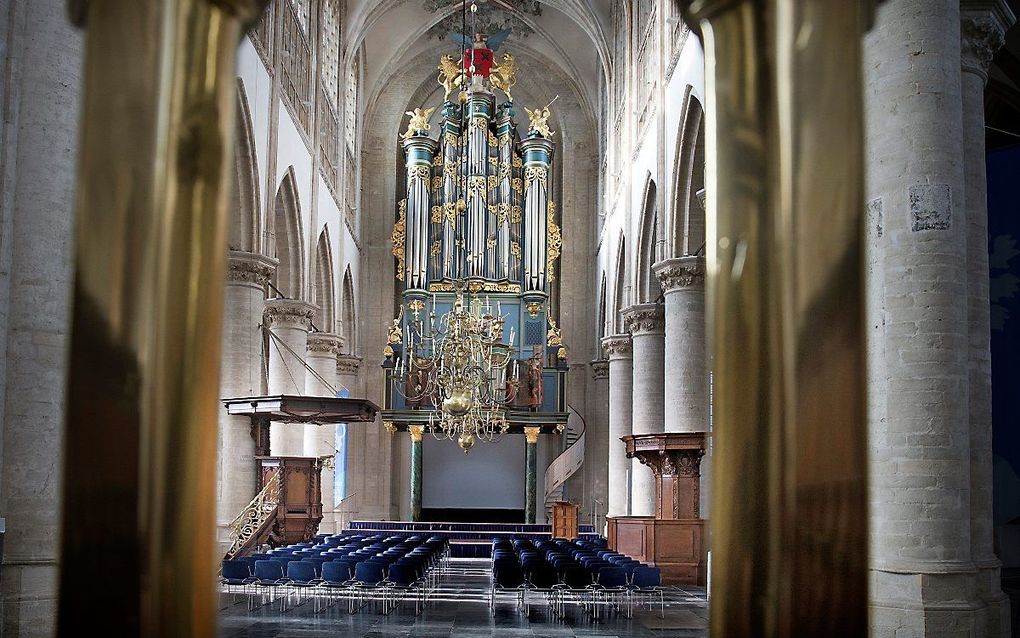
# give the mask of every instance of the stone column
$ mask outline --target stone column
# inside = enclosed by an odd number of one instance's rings
[[[337,472],[342,465],[346,465],[346,494],[335,494],[335,499],[339,504],[342,499],[351,498],[339,505],[339,510],[336,514],[338,532],[342,530],[345,524],[351,520],[364,489],[364,480],[365,464],[364,460],[365,436],[367,429],[374,426],[370,424],[357,424],[347,427],[347,446],[345,459],[336,458]],[[349,396],[362,396],[365,394],[360,390],[358,374],[362,359],[348,353],[337,356],[336,369],[338,391],[348,390]]]
[[[880,209],[882,262],[866,284],[883,292],[867,296],[870,303],[884,297],[884,358],[870,374],[885,379],[883,392],[869,397],[883,403],[870,409],[869,442],[871,459],[871,628],[873,634],[973,635],[977,602],[970,536],[970,426],[968,408],[967,226],[964,183],[960,57],[960,4],[958,0],[890,0],[879,6],[876,22],[864,41],[867,192],[868,206]]]
[[[664,293],[665,325],[665,361],[664,365],[665,393],[664,428],[666,432],[709,432],[709,371],[706,354],[705,278],[705,258],[701,256],[686,256],[662,261],[653,266]],[[710,500],[711,461],[709,447],[701,461],[700,482],[700,516],[707,519]]]
[[[4,64],[0,89],[3,113],[0,164],[0,367],[0,456],[0,515],[6,518],[2,573],[2,614],[0,636],[52,635],[56,626],[62,473],[61,454],[81,453],[64,447],[65,379],[72,284],[73,229],[83,38],[67,19],[67,3],[60,0],[18,0],[5,3],[0,15]]]
[[[652,266],[664,292],[665,337],[664,342],[664,377],[667,381],[664,390],[664,432],[708,431],[708,371],[706,363],[706,350],[704,282],[704,256],[689,256],[665,260]]]
[[[664,311],[662,306],[657,304],[636,304],[624,310],[624,317],[632,336],[633,350],[633,365],[632,430],[634,434],[642,434],[664,432]],[[631,463],[631,516],[653,516],[655,511],[655,485],[653,473],[634,459]]]
[[[308,335],[315,306],[302,301],[282,299],[270,299],[265,304],[265,324],[271,332],[268,342],[268,395],[301,395],[304,391],[306,372],[303,359],[306,352]],[[270,428],[270,451],[273,456],[301,456],[303,452],[303,430],[300,425],[275,423]]]
[[[524,431],[526,439],[526,500],[525,523],[536,524],[537,508],[537,444],[540,431],[540,427],[525,427]]]
[[[410,425],[408,431],[411,439],[410,462],[410,501],[411,521],[416,522],[421,521],[422,511],[422,502],[423,462],[422,454],[424,426],[418,425]]]
[[[969,383],[971,522],[971,558],[978,571],[977,594],[987,607],[979,613],[978,632],[991,636],[1009,636],[1009,601],[1001,590],[1000,563],[993,550],[993,476],[989,292],[989,270],[987,240],[987,200],[984,101],[984,91],[993,55],[1004,43],[1004,33],[1016,20],[1005,1],[965,0],[961,3],[962,67],[961,79],[964,150],[964,183],[967,227],[967,306],[969,330]]]
[[[306,361],[310,369],[306,369],[305,395],[336,397],[337,373],[337,357],[341,349],[343,340],[340,336],[328,333],[311,333],[307,335]],[[311,457],[334,457],[336,450],[336,424],[305,424],[303,430],[303,455]],[[320,472],[321,497],[323,517],[319,527],[320,533],[335,533],[335,515],[334,478],[335,460],[325,462]]]
[[[632,434],[632,385],[633,377],[631,336],[626,333],[604,337],[601,343],[609,362],[608,417],[609,430],[608,445],[608,497],[607,516],[626,516],[630,514],[630,490],[629,471],[631,462],[626,456],[626,447],[620,437]]]
[[[264,391],[261,324],[265,308],[265,288],[277,264],[276,260],[253,253],[230,251],[228,263],[228,274],[224,294],[220,396],[224,398],[262,395]],[[251,419],[245,416],[230,416],[220,409],[217,502],[218,541],[224,553],[232,540],[230,524],[258,492],[255,462],[255,444],[251,432]]]
[[[585,462],[587,482],[591,490],[591,501],[588,505],[590,511],[597,515],[599,520],[606,514],[608,503],[608,454],[610,443],[608,428],[609,414],[609,362],[605,360],[597,360],[590,363],[592,375],[592,392],[589,396],[590,417],[587,423]],[[597,521],[596,526],[601,527]]]

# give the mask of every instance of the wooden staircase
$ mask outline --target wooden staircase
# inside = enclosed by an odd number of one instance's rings
[[[232,533],[232,540],[231,545],[223,558],[229,560],[245,554],[265,542],[268,538],[277,519],[277,514],[280,503],[281,484],[279,472],[274,472],[262,489],[231,523]]]

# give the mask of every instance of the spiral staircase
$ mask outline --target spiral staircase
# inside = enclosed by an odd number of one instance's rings
[[[546,469],[544,497],[547,521],[551,521],[552,504],[563,500],[566,481],[579,471],[584,461],[585,439],[585,422],[583,418],[572,406],[568,406],[568,419],[564,435],[564,449]]]

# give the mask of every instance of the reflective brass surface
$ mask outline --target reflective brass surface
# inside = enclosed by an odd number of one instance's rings
[[[714,376],[714,431],[711,538],[712,558],[710,630],[712,637],[864,636],[867,628],[867,537],[862,235],[863,219],[860,41],[866,18],[862,3],[841,0],[698,0],[687,4],[703,33],[707,67],[708,319]]]
[[[225,226],[234,129],[236,49],[244,23],[254,18],[261,3],[251,0],[94,0],[71,2],[72,15],[87,28],[85,82],[78,192],[74,302],[68,384],[62,553],[58,630],[61,635],[153,635],[212,636],[215,632],[214,521],[220,327],[226,249]]]

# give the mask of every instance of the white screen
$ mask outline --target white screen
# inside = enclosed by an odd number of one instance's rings
[[[523,509],[525,505],[525,437],[520,435],[507,435],[495,443],[477,442],[466,456],[455,441],[438,441],[426,433],[423,443],[423,508],[473,508]]]

